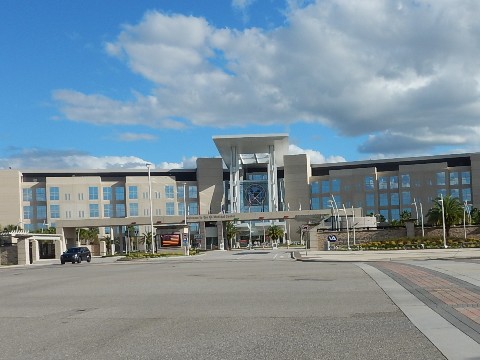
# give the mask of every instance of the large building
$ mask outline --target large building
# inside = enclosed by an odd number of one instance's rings
[[[471,206],[479,207],[480,201],[480,153],[321,164],[311,164],[307,154],[288,155],[288,134],[267,135],[217,136],[213,138],[220,154],[219,158],[198,158],[196,169],[161,170],[153,169],[135,170],[0,170],[0,225],[12,224],[27,230],[55,227],[67,229],[98,226],[101,236],[122,237],[127,226],[134,226],[137,234],[148,233],[154,226],[156,234],[167,233],[187,222],[191,241],[197,240],[204,249],[222,248],[224,238],[222,220],[234,220],[243,231],[243,238],[264,239],[265,227],[273,223],[284,226],[290,240],[300,240],[301,234],[287,229],[296,229],[312,216],[326,216],[335,209],[357,209],[362,214],[379,214],[387,221],[398,220],[402,211],[409,211],[414,216],[425,216],[435,197],[450,195]],[[75,232],[65,231],[66,243],[75,241]]]

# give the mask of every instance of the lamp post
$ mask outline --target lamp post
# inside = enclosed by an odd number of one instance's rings
[[[466,213],[468,205],[467,201],[464,201],[464,205],[463,218],[464,236],[465,242],[467,237],[466,228]]]
[[[420,203],[420,211],[421,221],[422,237],[424,237],[424,227],[423,212],[422,203]]]
[[[346,222],[347,238],[347,242],[348,250],[351,250],[350,244],[349,229],[348,218],[345,206],[346,205],[342,204],[344,213],[345,213]]]
[[[186,182],[184,182],[183,185],[183,195],[184,213],[184,223],[186,228],[187,240],[186,251],[185,251],[188,256],[189,254],[189,248],[190,242],[189,233],[189,229],[187,223],[187,213],[186,194]]]
[[[415,197],[412,204],[413,205],[415,206],[416,216],[416,222],[418,225],[418,209]]]
[[[331,195],[336,212],[336,227],[338,231],[339,229],[339,209],[337,205],[336,201],[332,193]]]
[[[444,202],[443,198],[443,194],[440,194],[441,198],[440,199],[442,210],[442,222],[443,232],[444,248],[447,248],[446,237],[445,220]]]
[[[155,253],[155,237],[153,223],[153,207],[152,192],[151,173],[150,169],[152,164],[150,163],[146,163],[146,166],[148,170],[148,175],[149,195],[150,214],[150,218],[151,238],[151,248],[152,254]]]

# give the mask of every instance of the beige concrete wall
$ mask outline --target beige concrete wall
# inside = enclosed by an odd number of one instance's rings
[[[22,180],[21,173],[16,170],[0,170],[0,223],[2,228],[8,225],[15,225],[22,221],[23,216],[22,203],[22,188],[21,184]]]
[[[297,155],[285,155],[284,160],[285,197],[285,207],[288,204],[290,211],[297,210],[301,207],[302,210],[306,210],[310,209],[310,186],[311,170],[309,157],[305,154],[301,154]],[[293,220],[289,220],[290,224],[290,241],[300,241],[301,236],[297,231],[304,222]]]
[[[480,154],[473,154],[471,157],[471,182],[473,206],[480,209]]]
[[[221,206],[223,199],[224,192],[223,185],[223,162],[221,158],[203,158],[201,159],[197,159],[197,180],[199,196],[199,214],[217,213],[221,213]]]

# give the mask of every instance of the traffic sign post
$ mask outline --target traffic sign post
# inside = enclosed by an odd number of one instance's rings
[[[335,234],[331,234],[327,236],[327,250],[329,251],[331,250],[330,245],[331,247],[331,243],[335,243],[337,240],[337,238]]]
[[[185,255],[189,256],[189,248],[188,237],[188,233],[184,233],[186,234],[183,234],[183,238],[182,242],[184,247],[185,247]]]

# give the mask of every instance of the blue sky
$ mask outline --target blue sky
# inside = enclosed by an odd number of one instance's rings
[[[196,158],[219,156],[211,137],[219,135],[289,133],[291,153],[308,152],[315,163],[480,151],[480,83],[480,1],[450,1],[326,0],[312,1],[290,0],[159,0],[155,1],[83,0],[3,0],[0,6],[0,115],[3,135],[0,144],[0,168],[144,168],[147,161],[159,168],[193,168]]]

